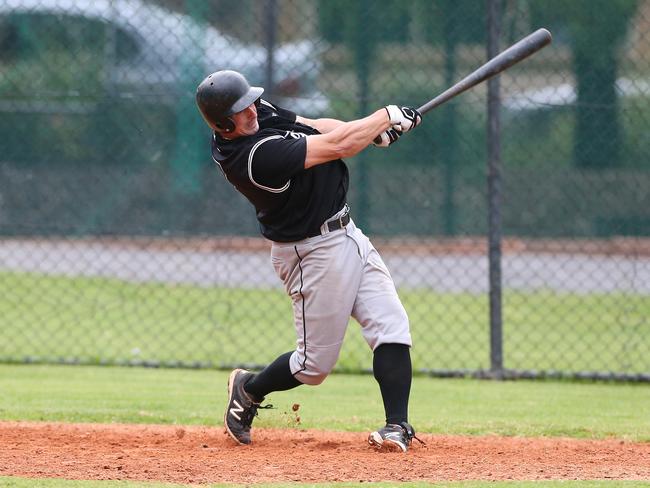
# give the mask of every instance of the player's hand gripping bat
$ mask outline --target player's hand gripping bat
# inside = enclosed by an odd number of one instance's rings
[[[464,78],[442,93],[418,108],[418,111],[423,115],[429,111],[445,102],[482,82],[494,76],[538,51],[550,43],[552,39],[551,33],[544,28],[540,28],[511,46],[487,62]]]

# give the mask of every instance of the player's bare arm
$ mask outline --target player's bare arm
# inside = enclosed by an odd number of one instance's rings
[[[339,124],[332,130],[324,134],[312,135],[306,138],[307,145],[305,163],[305,169],[334,160],[354,156],[373,142],[378,135],[390,130],[401,134],[415,127],[421,120],[420,114],[416,111],[407,107],[399,107],[391,105],[378,110],[365,118]]]
[[[307,143],[305,163],[305,168],[307,168],[334,160],[354,156],[370,144],[377,135],[390,127],[390,121],[385,110],[381,109],[364,118],[344,123],[327,133],[318,135],[311,135],[306,138]]]
[[[296,116],[296,122],[298,122],[316,129],[322,134],[328,133],[346,122],[339,120],[331,118],[325,118],[311,119],[301,116]]]

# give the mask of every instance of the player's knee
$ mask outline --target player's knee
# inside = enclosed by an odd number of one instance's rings
[[[297,372],[293,375],[301,382],[308,385],[318,385],[322,383],[332,371],[337,361],[340,350],[340,345],[330,347],[312,348],[306,356],[300,351],[296,351],[292,357],[293,365],[292,370]]]
[[[308,385],[315,386],[320,385],[326,379],[330,372],[303,371],[296,374],[297,379],[303,383]]]
[[[315,386],[321,384],[328,376],[333,368],[334,364],[309,364],[308,361],[305,365],[304,369],[295,375],[299,381],[306,384]]]

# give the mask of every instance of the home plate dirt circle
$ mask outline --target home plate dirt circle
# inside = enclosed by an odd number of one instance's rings
[[[39,478],[55,478],[95,480],[133,480],[184,483],[229,483],[359,481],[543,480],[552,479],[650,479],[650,443],[625,441],[620,439],[582,440],[563,438],[476,437],[417,434],[427,445],[415,442],[408,454],[376,452],[366,444],[366,432],[332,432],[290,429],[253,429],[254,445],[239,446],[229,439],[222,428],[197,426],[51,423],[47,422],[0,422],[0,475]]]

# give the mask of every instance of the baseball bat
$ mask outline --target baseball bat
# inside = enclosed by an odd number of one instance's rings
[[[418,111],[423,115],[429,111],[445,102],[482,82],[496,75],[533,54],[547,45],[552,41],[551,33],[546,29],[540,28],[514,44],[496,56],[491,59],[464,78],[442,93],[418,108]]]

